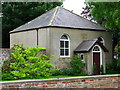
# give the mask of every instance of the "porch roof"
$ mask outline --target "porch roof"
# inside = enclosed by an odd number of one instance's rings
[[[86,40],[84,41],[78,45],[78,46],[74,51],[74,53],[80,53],[84,52],[82,53],[86,52],[90,52],[94,45],[97,44],[102,48],[104,52],[108,52],[108,49],[101,43],[97,40]]]

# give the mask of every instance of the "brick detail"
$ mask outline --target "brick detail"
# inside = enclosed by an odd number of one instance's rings
[[[99,76],[96,76],[92,77],[92,78],[88,76],[87,78],[83,77],[72,78],[71,76],[71,78],[59,79],[51,79],[53,80],[46,79],[45,81],[40,79],[40,80],[37,81],[37,80],[32,81],[34,80],[25,81],[27,80],[21,81],[19,82],[18,80],[16,84],[16,81],[12,81],[10,84],[10,81],[6,82],[0,82],[1,83],[3,88],[99,88],[97,89],[102,88],[120,88],[120,75],[116,75],[115,77],[115,75],[111,76],[112,75],[108,76],[110,75],[105,76],[107,75],[102,76],[102,75],[98,77]]]

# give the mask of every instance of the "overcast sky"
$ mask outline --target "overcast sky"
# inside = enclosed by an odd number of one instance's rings
[[[79,16],[82,10],[82,7],[86,6],[84,5],[84,1],[86,0],[65,0],[63,3],[63,7],[71,11],[72,9],[73,11],[73,12],[78,14]]]

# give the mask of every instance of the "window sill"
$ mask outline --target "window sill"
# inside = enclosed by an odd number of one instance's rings
[[[60,56],[60,58],[70,58],[70,56]]]

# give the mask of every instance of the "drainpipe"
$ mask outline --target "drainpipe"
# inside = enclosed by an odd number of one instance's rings
[[[37,33],[37,46],[38,44],[38,29],[36,29]]]

